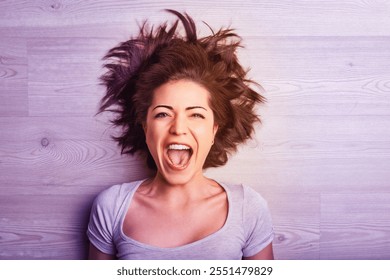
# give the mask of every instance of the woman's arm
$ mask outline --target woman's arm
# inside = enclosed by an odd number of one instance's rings
[[[248,257],[243,257],[243,260],[272,260],[274,259],[272,243],[271,243],[268,245],[262,250],[256,254],[252,256]]]
[[[115,259],[115,257],[114,255],[110,255],[102,252],[96,248],[93,244],[90,244],[89,251],[89,259],[92,260],[111,260]]]

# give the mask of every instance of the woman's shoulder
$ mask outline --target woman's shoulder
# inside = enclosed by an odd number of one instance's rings
[[[242,213],[242,218],[246,221],[251,220],[255,220],[260,217],[260,218],[269,215],[269,209],[268,204],[266,200],[258,191],[251,187],[247,185],[243,184],[223,184],[228,193],[229,198],[229,202],[234,209],[242,209],[238,212]]]
[[[143,181],[135,181],[126,183],[118,184],[117,184],[107,188],[99,193],[95,199],[95,203],[96,205],[105,206],[113,206],[116,204],[121,204],[125,198],[126,196],[131,195],[142,182]]]
[[[253,203],[260,204],[265,206],[267,203],[263,196],[257,191],[253,188],[249,186],[243,185],[244,199],[249,203]]]
[[[246,205],[247,203],[251,204],[253,203],[255,204],[266,205],[266,201],[260,193],[253,188],[247,185],[243,184],[231,184],[223,183],[222,185],[224,186],[227,192],[231,195],[232,199],[239,200],[243,201]]]

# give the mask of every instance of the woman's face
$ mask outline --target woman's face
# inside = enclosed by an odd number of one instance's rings
[[[148,110],[146,122],[144,125],[146,140],[149,150],[157,166],[158,172],[167,182],[173,185],[183,185],[203,175],[203,166],[210,149],[213,143],[214,137],[218,127],[214,123],[214,118],[213,113],[209,105],[209,93],[205,88],[194,82],[187,80],[180,80],[166,83],[156,89],[154,92],[152,103]]]

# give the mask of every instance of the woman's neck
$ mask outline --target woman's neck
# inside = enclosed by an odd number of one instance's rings
[[[164,177],[157,173],[155,177],[145,181],[143,185],[139,190],[141,192],[145,195],[156,197],[170,204],[184,204],[190,201],[192,201],[206,198],[213,195],[217,192],[220,187],[216,182],[206,177],[202,174],[183,184],[172,184],[167,181]]]

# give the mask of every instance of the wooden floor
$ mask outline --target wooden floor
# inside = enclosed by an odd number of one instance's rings
[[[242,182],[253,187],[267,199],[272,213],[276,235],[274,242],[275,256],[279,259],[390,259],[390,2],[373,0],[329,1],[219,1],[187,1],[183,4],[176,1],[0,1],[0,259],[86,259],[87,239],[85,233],[92,200],[100,191],[114,184],[144,178],[148,173],[138,159],[121,156],[119,149],[110,139],[111,129],[105,115],[95,116],[98,103],[104,91],[97,78],[102,74],[102,57],[107,50],[136,32],[140,23],[147,18],[151,24],[175,19],[161,10],[170,8],[188,12],[199,25],[200,35],[209,35],[205,22],[215,28],[231,26],[243,37],[245,49],[240,50],[239,56],[243,64],[251,68],[250,76],[262,84],[266,90],[267,104],[258,109],[264,122],[257,130],[256,139],[241,148],[225,167],[207,170],[207,175],[226,182]]]

